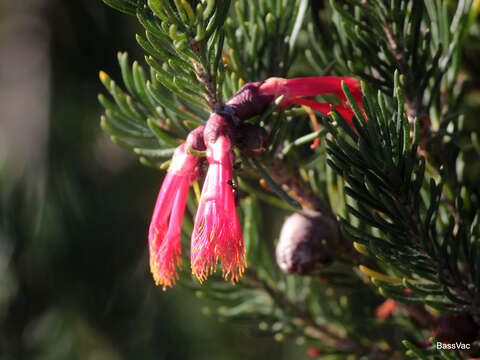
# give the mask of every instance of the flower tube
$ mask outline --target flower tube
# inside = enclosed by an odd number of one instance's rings
[[[157,285],[162,285],[164,290],[173,285],[178,277],[177,268],[181,266],[181,229],[189,187],[197,178],[199,174],[198,164],[200,158],[190,155],[187,150],[189,141],[179,146],[173,155],[171,164],[165,177],[158,195],[149,229],[149,240],[150,268]],[[203,127],[197,128],[194,132],[203,132]]]
[[[236,212],[236,207],[233,189],[233,166],[234,160],[233,145],[231,139],[231,125],[227,117],[219,114],[213,114],[207,123],[204,134],[204,138],[207,151],[207,158],[209,166],[202,191],[192,236],[191,254],[192,272],[201,281],[205,280],[209,274],[215,272],[217,263],[221,262],[222,274],[226,280],[229,276],[233,284],[241,277],[246,266],[245,251],[242,232]]]

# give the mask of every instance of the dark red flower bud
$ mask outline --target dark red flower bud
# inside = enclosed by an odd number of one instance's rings
[[[233,139],[234,130],[234,126],[233,121],[231,117],[225,114],[221,113],[212,113],[209,118],[205,127],[203,134],[205,144],[209,143],[213,143],[221,136],[225,136],[229,138],[229,139]]]
[[[189,134],[186,140],[186,145],[187,149],[191,149],[199,151],[205,151],[206,149],[203,136],[204,136],[204,133],[205,125],[201,125],[189,133]]]
[[[303,275],[311,274],[325,265],[329,263],[332,259],[329,253],[330,249],[335,249],[340,240],[340,236],[337,225],[334,220],[326,216],[322,216],[317,214],[295,213],[286,219],[282,227],[279,242],[276,249],[276,255],[277,263],[283,272],[288,273],[297,273]]]
[[[241,123],[236,129],[236,133],[235,144],[246,157],[252,157],[265,151],[267,144],[267,139],[268,135],[264,128],[259,126],[247,123]]]
[[[470,343],[474,341],[478,338],[478,333],[479,327],[470,315],[442,315],[439,319],[437,326],[432,335],[435,339],[444,343],[452,343],[459,342]]]
[[[263,82],[248,83],[235,93],[227,103],[234,111],[236,116],[242,121],[262,113],[265,111],[274,99],[274,95],[265,95],[259,93],[259,88],[264,83]]]

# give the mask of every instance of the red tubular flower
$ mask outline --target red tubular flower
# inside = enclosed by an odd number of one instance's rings
[[[180,238],[182,222],[188,194],[189,187],[194,180],[198,177],[198,162],[199,158],[188,154],[186,148],[186,144],[182,144],[176,150],[173,156],[172,161],[164,180],[157,198],[149,230],[150,267],[156,284],[162,285],[164,290],[168,286],[172,286],[178,277],[177,269],[181,264],[181,243]]]
[[[327,114],[331,112],[330,106],[335,108],[350,125],[352,124],[351,118],[354,114],[348,103],[341,86],[343,80],[349,88],[355,100],[362,110],[362,93],[359,81],[350,77],[344,77],[324,76],[322,77],[313,77],[286,79],[282,78],[270,78],[264,81],[260,86],[259,93],[263,95],[273,95],[274,99],[284,94],[284,99],[278,108],[284,108],[293,104],[304,105],[323,113]],[[312,97],[318,95],[324,95],[331,94],[337,96],[341,101],[342,105],[334,105],[327,103],[323,103],[310,99],[306,99],[303,97]]]
[[[186,143],[177,148],[157,199],[149,231],[150,265],[156,284],[165,288],[173,285],[178,277],[177,270],[181,263],[180,255],[181,251],[180,234],[189,186],[198,176],[199,171],[198,166],[199,158],[188,154],[187,149],[206,150],[209,167],[202,191],[191,240],[191,260],[192,272],[201,281],[216,270],[216,265],[220,262],[224,278],[235,282],[242,276],[246,265],[246,257],[242,233],[237,215],[233,187],[234,139],[241,140],[239,133],[243,128],[241,122],[264,111],[275,98],[284,95],[280,108],[284,108],[293,104],[305,105],[324,113],[329,113],[331,105],[350,123],[353,113],[341,88],[341,82],[345,81],[357,103],[361,106],[362,93],[358,81],[348,77],[311,77],[294,79],[270,78],[261,82],[247,84],[234,95],[227,104],[228,110],[211,115],[206,125],[198,128],[189,135]],[[334,94],[342,101],[342,105],[332,105],[306,98],[326,94]],[[258,144],[244,143],[250,149],[261,151],[264,147],[262,134],[258,134]],[[233,125],[233,118],[241,123]]]
[[[207,150],[207,158],[209,162],[209,168],[205,180],[195,221],[194,230],[192,235],[191,256],[192,272],[201,281],[205,280],[207,276],[216,270],[216,265],[220,260],[221,264],[223,277],[226,279],[230,276],[232,284],[242,276],[246,263],[245,251],[242,233],[236,211],[236,206],[232,186],[232,179],[234,156],[228,121],[223,115],[215,114],[210,117],[206,126],[204,138]]]

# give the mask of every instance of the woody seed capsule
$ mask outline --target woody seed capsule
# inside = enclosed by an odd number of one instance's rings
[[[288,273],[297,273],[303,275],[311,274],[325,265],[329,263],[332,259],[329,253],[329,249],[334,249],[336,244],[339,242],[340,235],[333,219],[312,212],[312,214],[300,213],[296,213],[287,218],[282,227],[279,241],[276,248],[276,255],[277,263],[283,272]]]

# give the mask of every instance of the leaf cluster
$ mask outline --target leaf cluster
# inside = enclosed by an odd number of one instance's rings
[[[336,126],[325,123],[333,137],[328,142],[329,164],[346,182],[345,192],[356,202],[352,205],[347,205],[349,212],[360,220],[360,226],[354,226],[343,218],[344,231],[352,240],[365,246],[384,268],[392,274],[390,278],[380,278],[373,273],[368,273],[382,295],[409,304],[425,304],[442,312],[458,312],[475,313],[479,284],[479,264],[476,257],[478,250],[478,213],[473,220],[463,213],[463,201],[460,194],[449,200],[442,190],[444,182],[440,173],[438,182],[434,180],[435,174],[427,174],[425,158],[418,154],[418,121],[412,136],[404,109],[403,96],[399,86],[394,93],[395,110],[391,112],[386,108],[384,96],[380,91],[376,100],[364,85],[364,116],[346,87],[344,91],[355,111],[354,123],[356,132],[352,130],[338,114],[334,114]]]
[[[332,34],[332,38],[326,38],[321,31],[325,31],[326,25],[322,25],[317,6],[312,4],[317,26],[309,25],[308,32],[313,49],[307,51],[307,57],[314,68],[318,68],[317,63],[328,64],[334,62],[334,71],[341,74],[350,72],[362,78],[372,86],[388,94],[393,93],[393,74],[396,69],[403,75],[402,87],[409,112],[414,116],[420,117],[428,113],[433,104],[440,105],[439,98],[442,80],[448,70],[450,74],[444,85],[451,91],[453,85],[452,81],[458,73],[461,42],[470,25],[467,20],[473,8],[473,1],[459,1],[452,16],[449,11],[447,2],[440,2],[432,0],[424,1],[389,1],[379,0],[364,2],[353,0],[330,0],[328,13],[333,19],[328,29]],[[326,51],[333,46],[333,51]]]

